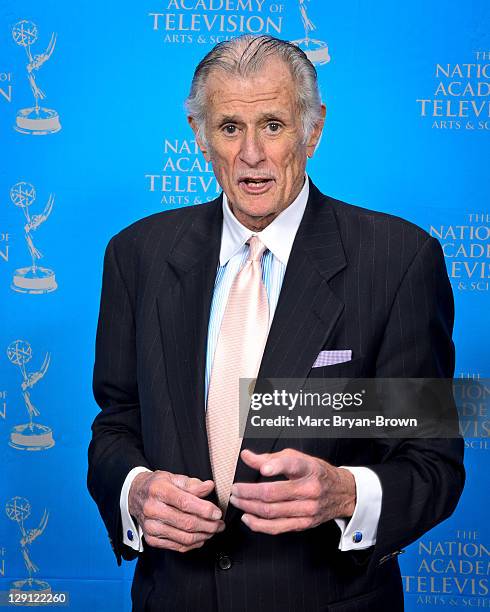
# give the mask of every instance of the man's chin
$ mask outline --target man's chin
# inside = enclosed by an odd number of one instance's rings
[[[240,223],[253,231],[261,231],[275,219],[278,214],[277,210],[273,205],[263,206],[250,206],[244,205],[239,208],[232,209],[233,213]]]
[[[271,190],[263,194],[251,195],[239,191],[232,194],[232,198],[228,197],[230,208],[235,215],[235,216],[244,215],[251,218],[257,218],[257,220],[275,213],[277,208],[276,205],[276,200],[274,192]]]
[[[256,197],[254,200],[240,199],[238,206],[232,207],[232,211],[236,216],[241,215],[259,221],[260,219],[275,215],[276,211],[273,200],[270,198],[260,200]]]

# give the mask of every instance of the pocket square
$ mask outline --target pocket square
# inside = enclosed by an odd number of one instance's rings
[[[324,350],[319,353],[312,367],[314,368],[319,367],[332,365],[347,362],[351,360],[352,356],[352,350]]]

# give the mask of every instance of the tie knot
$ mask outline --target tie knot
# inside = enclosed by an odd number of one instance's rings
[[[257,236],[252,236],[248,241],[249,246],[248,261],[260,261],[261,258],[267,247],[263,244]]]

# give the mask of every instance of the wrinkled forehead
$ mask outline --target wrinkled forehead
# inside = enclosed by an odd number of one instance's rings
[[[207,114],[226,111],[228,107],[233,108],[239,108],[243,110],[263,108],[269,106],[287,111],[297,104],[298,94],[295,81],[287,64],[282,60],[273,58],[270,63],[250,73],[243,75],[227,71],[221,68],[214,68],[209,74],[204,87],[207,107]]]

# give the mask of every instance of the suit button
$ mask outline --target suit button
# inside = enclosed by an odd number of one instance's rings
[[[223,553],[219,553],[217,556],[217,561],[218,567],[222,570],[227,570],[231,568],[232,566],[232,562],[231,558],[227,555]]]

